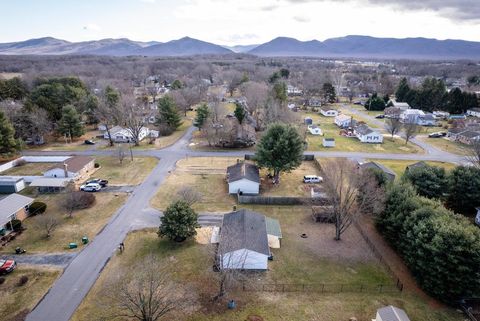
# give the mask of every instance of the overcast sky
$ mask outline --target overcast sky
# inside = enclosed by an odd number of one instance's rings
[[[460,39],[480,41],[480,0],[0,0],[0,42],[10,42],[48,36],[74,41],[124,37],[141,41],[167,41],[187,36],[223,45],[263,43],[279,36],[293,37],[301,40],[322,39],[351,35],[369,35],[379,37],[424,37],[442,39]]]

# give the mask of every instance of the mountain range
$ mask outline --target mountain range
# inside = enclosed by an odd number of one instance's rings
[[[173,56],[216,55],[242,53],[265,57],[284,57],[288,56],[305,57],[339,57],[413,59],[480,59],[480,42],[475,42],[460,40],[441,40],[422,38],[407,38],[403,39],[389,38],[378,38],[366,36],[348,36],[328,39],[322,42],[317,40],[301,41],[293,38],[279,37],[267,43],[256,45],[223,46],[187,37],[163,43],[154,41],[148,42],[139,42],[123,38],[119,39],[105,39],[93,41],[77,42],[71,42],[50,37],[34,39],[18,42],[4,43],[0,44],[0,54],[5,55],[94,55],[127,56],[135,55],[142,56]]]

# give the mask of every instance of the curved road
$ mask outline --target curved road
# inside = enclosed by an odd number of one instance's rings
[[[157,165],[144,182],[136,187],[125,203],[114,215],[103,230],[95,237],[93,241],[74,257],[61,276],[41,301],[27,317],[26,321],[68,321],[96,281],[102,270],[116,250],[119,243],[123,241],[129,231],[145,227],[157,226],[160,213],[149,206],[149,202],[170,172],[174,170],[176,162],[182,158],[200,156],[218,157],[227,156],[244,157],[245,151],[211,152],[191,151],[188,146],[195,128],[191,127],[182,138],[173,145],[161,150],[155,150],[133,151],[136,156],[152,156],[161,159]],[[460,163],[464,163],[464,157],[444,152],[426,146],[427,153],[419,155],[411,154],[374,154],[357,152],[353,153],[345,152],[318,152],[308,153],[323,157],[344,157],[356,159],[374,158],[379,159],[420,160],[427,160]],[[29,155],[112,155],[114,151],[89,150],[80,152],[25,152]],[[205,224],[214,224],[215,220],[206,216]]]

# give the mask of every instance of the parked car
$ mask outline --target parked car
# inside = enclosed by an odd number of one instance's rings
[[[385,117],[385,115],[384,114],[380,114],[374,117],[377,119],[384,119]]]
[[[430,138],[439,138],[444,136],[440,133],[436,132],[435,133],[431,133],[427,136]]]
[[[99,184],[102,188],[107,186],[108,184],[108,180],[100,179],[90,179],[85,182],[86,185],[94,183]]]
[[[319,176],[313,175],[306,175],[305,177],[304,175],[303,182],[306,183],[319,183],[323,181],[323,178]]]
[[[16,262],[13,260],[0,260],[0,275],[7,274],[13,271],[16,267]]]
[[[96,192],[100,190],[101,190],[101,185],[97,183],[91,183],[89,184],[85,184],[80,187],[81,192],[82,191],[89,192]]]
[[[95,145],[95,142],[92,140],[86,140],[85,139],[84,144],[89,145]]]

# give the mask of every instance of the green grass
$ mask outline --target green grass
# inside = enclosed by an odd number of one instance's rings
[[[158,162],[158,159],[151,157],[134,157],[132,162],[128,154],[121,165],[117,157],[98,157],[95,161],[100,164],[101,168],[92,175],[99,178],[107,179],[111,185],[136,185],[141,183],[151,172]]]
[[[79,246],[78,251],[82,248],[81,241],[82,237],[87,236],[91,241],[101,229],[102,229],[116,210],[123,204],[126,199],[126,194],[120,194],[116,196],[112,193],[96,194],[96,202],[92,208],[75,211],[72,218],[68,218],[65,211],[60,206],[63,195],[59,194],[42,195],[36,198],[37,201],[41,201],[47,203],[47,209],[45,213],[40,215],[30,217],[23,221],[22,225],[27,229],[13,241],[0,249],[0,253],[13,253],[16,247],[20,247],[25,249],[30,253],[49,253],[71,251],[67,248],[69,242],[76,242]],[[46,238],[44,228],[40,225],[41,217],[45,215],[55,217],[59,224],[52,234],[50,238]]]
[[[464,155],[468,155],[469,151],[468,146],[459,142],[452,141],[447,138],[435,138],[421,137],[417,137],[421,140],[439,149],[447,152],[464,156]]]
[[[25,316],[27,312],[31,310],[48,290],[60,274],[62,272],[56,269],[38,268],[30,268],[21,266],[16,269],[16,270],[5,277],[6,281],[0,287],[0,313],[2,320],[21,320],[14,317],[20,314],[20,313]],[[22,276],[28,277],[28,282],[22,286],[18,286],[17,283]]]
[[[370,161],[374,161],[380,163],[385,166],[389,168],[395,172],[398,178],[402,176],[407,166],[408,166],[417,162],[415,161],[393,160],[383,160],[373,159]],[[425,162],[430,165],[445,168],[445,170],[451,170],[456,167],[456,165],[451,163],[444,162],[440,162],[429,161]]]

